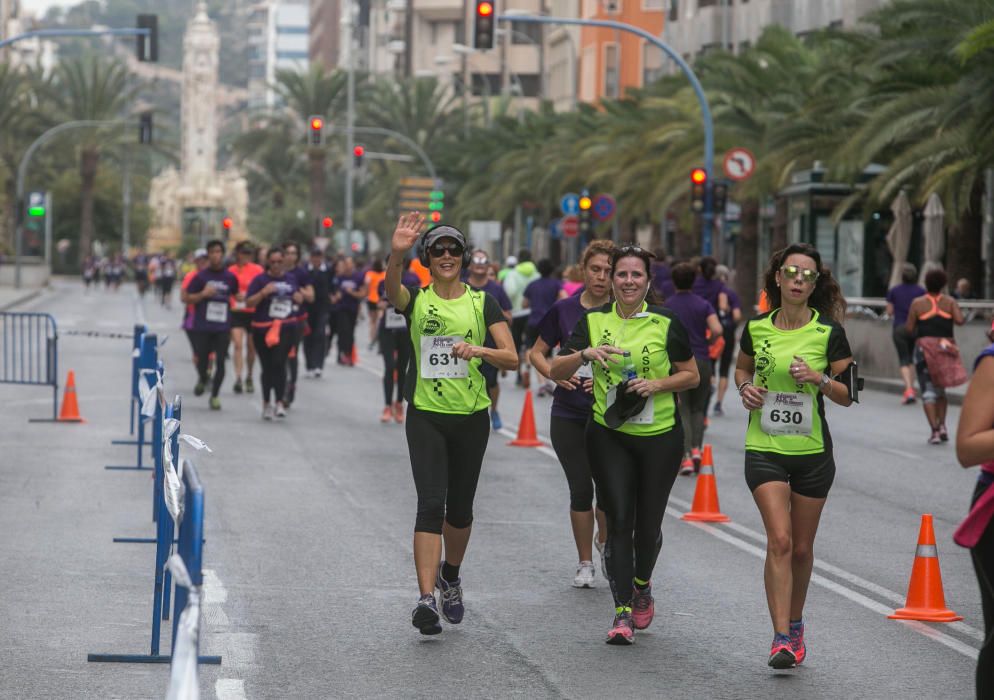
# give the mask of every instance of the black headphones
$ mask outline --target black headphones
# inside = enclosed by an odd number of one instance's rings
[[[452,226],[442,224],[431,227],[423,233],[417,245],[417,256],[419,261],[425,268],[429,268],[429,255],[425,242],[430,234],[434,231],[441,229],[450,229],[454,233],[449,237],[456,238],[462,238],[464,249],[461,259],[462,269],[468,268],[472,256],[472,252],[466,243],[466,239],[464,234],[456,228]]]

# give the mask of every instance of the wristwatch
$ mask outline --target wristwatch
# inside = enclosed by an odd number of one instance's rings
[[[826,386],[830,385],[831,381],[832,381],[829,375],[823,373],[822,377],[819,383],[819,390],[823,390]]]

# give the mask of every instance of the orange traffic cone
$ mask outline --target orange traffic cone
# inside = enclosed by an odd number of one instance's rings
[[[953,611],[946,609],[939,563],[931,514],[923,514],[905,607],[897,610],[888,617],[892,619],[929,621],[934,622],[954,622],[964,619]]]
[[[684,514],[681,520],[700,522],[729,522],[731,518],[720,512],[716,483],[713,468],[712,446],[706,443],[703,447],[703,454],[694,497],[690,512]]]
[[[537,439],[537,434],[534,413],[532,395],[529,389],[525,394],[525,400],[516,439],[510,442],[508,445],[522,447],[536,447],[543,446],[543,443]]]
[[[80,415],[78,406],[74,372],[70,370],[67,377],[63,400],[58,421],[63,422],[75,422],[79,423],[86,422]]]

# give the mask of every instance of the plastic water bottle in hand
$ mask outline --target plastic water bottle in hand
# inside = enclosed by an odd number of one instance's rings
[[[637,375],[632,359],[630,351],[624,351],[623,356],[623,364],[622,371],[623,381],[635,379]]]

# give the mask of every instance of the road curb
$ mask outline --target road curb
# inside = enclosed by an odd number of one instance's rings
[[[865,388],[899,395],[903,394],[904,388],[903,382],[893,379],[874,377],[864,377]],[[964,398],[965,386],[953,388],[947,391],[947,396],[949,404],[958,406],[962,404]]]
[[[44,290],[44,288],[24,292],[21,296],[17,297],[11,301],[5,302],[0,302],[0,311],[6,311],[11,310],[41,295]]]

